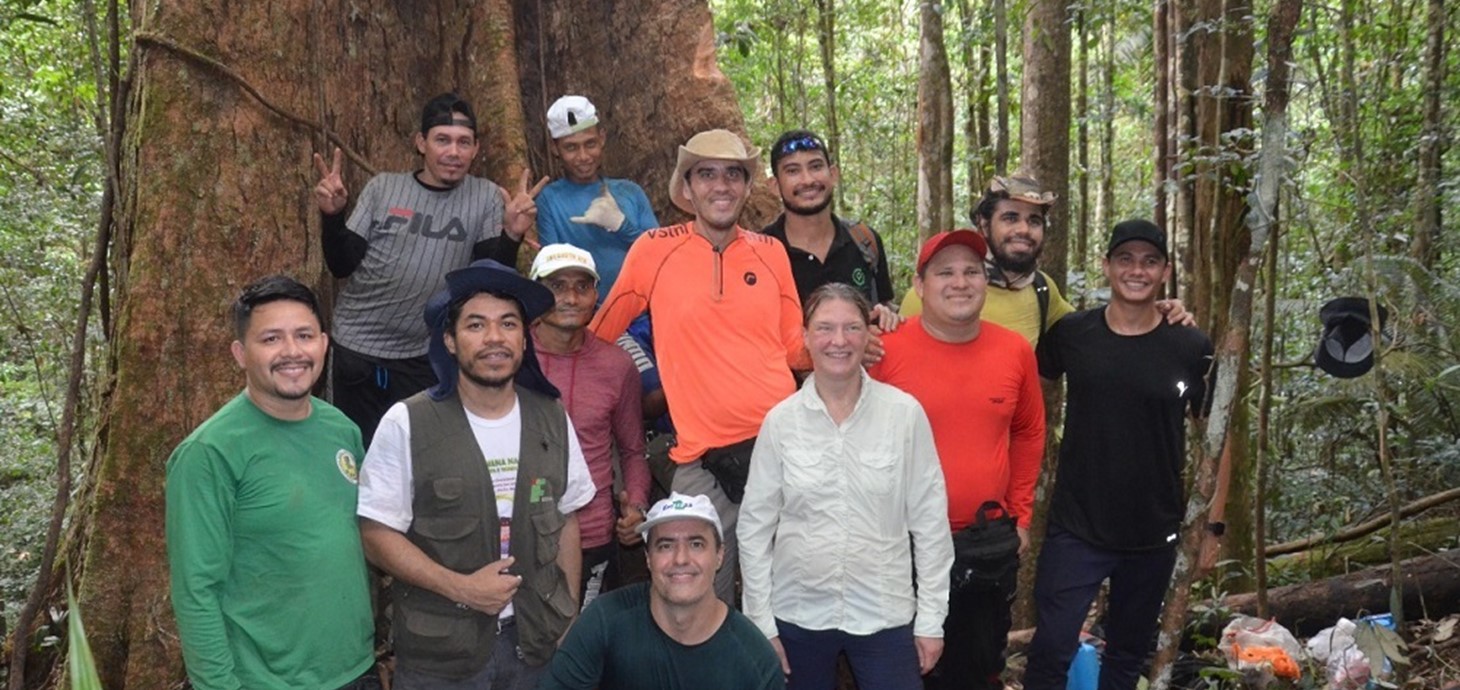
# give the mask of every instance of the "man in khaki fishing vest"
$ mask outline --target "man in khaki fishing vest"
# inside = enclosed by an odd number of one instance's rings
[[[554,305],[553,292],[490,259],[446,274],[446,289],[431,297],[425,312],[431,335],[428,355],[439,384],[388,409],[362,467],[358,513],[367,559],[395,577],[392,631],[397,667],[395,689],[533,688],[576,612],[581,553],[576,511],[591,500],[595,492],[575,431],[534,354],[529,325]]]

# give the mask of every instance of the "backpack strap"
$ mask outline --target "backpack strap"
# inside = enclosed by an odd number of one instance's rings
[[[1041,337],[1047,329],[1047,320],[1050,298],[1048,280],[1044,273],[1036,269],[1033,284],[1039,308],[1039,321],[1037,331]]]
[[[872,279],[871,283],[872,301],[874,305],[880,301],[880,297],[877,293],[877,269],[879,262],[878,248],[875,234],[864,222],[857,221],[847,225],[848,231],[851,238],[860,251]]]

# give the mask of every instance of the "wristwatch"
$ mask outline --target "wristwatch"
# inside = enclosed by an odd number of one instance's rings
[[[1221,521],[1215,522],[1207,522],[1206,529],[1215,536],[1220,537],[1224,536],[1226,529],[1226,523]]]

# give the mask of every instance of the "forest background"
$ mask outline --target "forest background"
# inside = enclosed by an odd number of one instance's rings
[[[783,130],[805,126],[827,136],[842,171],[836,211],[867,222],[884,235],[899,292],[907,288],[918,240],[934,230],[967,225],[969,205],[993,174],[1031,166],[1061,192],[1044,265],[1078,306],[1104,298],[1098,269],[1105,230],[1123,217],[1154,217],[1171,229],[1181,255],[1175,291],[1216,336],[1228,332],[1229,300],[1245,250],[1267,87],[1270,0],[1068,0],[948,0],[941,4],[893,0],[711,0],[716,59],[735,90],[745,133],[764,148]],[[1260,564],[1275,566],[1263,579],[1271,587],[1457,546],[1455,487],[1460,486],[1460,280],[1460,245],[1447,227],[1460,206],[1453,141],[1460,90],[1454,6],[1441,0],[1335,0],[1303,3],[1292,40],[1290,99],[1280,153],[1285,165],[1254,303],[1233,412],[1233,487],[1223,516],[1230,527],[1224,566],[1201,586],[1206,594],[1252,590]],[[76,415],[69,474],[78,495],[87,491],[114,373],[112,310],[121,289],[101,271],[81,348],[86,362],[75,407],[65,406],[79,307],[103,212],[117,71],[132,50],[130,10],[84,0],[0,0],[0,470],[0,597],[6,630],[11,630],[37,576],[56,485],[58,438],[67,411]],[[1389,312],[1377,371],[1352,381],[1333,379],[1311,365],[1321,303],[1340,295],[1376,296]],[[1300,551],[1282,562],[1258,559],[1258,547],[1334,533],[1393,513],[1403,529]],[[1436,495],[1435,508],[1398,520],[1398,506]]]

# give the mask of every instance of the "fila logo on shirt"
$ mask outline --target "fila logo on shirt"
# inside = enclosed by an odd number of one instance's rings
[[[388,210],[386,219],[380,223],[382,231],[389,231],[404,224],[408,226],[406,230],[409,234],[417,234],[430,239],[444,239],[455,242],[464,242],[467,238],[467,232],[463,223],[459,218],[453,217],[436,229],[434,216],[427,214],[419,214],[408,208],[394,207]]]

